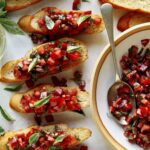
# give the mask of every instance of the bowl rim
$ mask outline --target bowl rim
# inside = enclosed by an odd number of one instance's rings
[[[113,146],[113,149],[120,150],[127,150],[126,148],[113,138],[109,132],[104,125],[100,116],[98,112],[97,102],[96,99],[96,95],[97,83],[99,74],[104,62],[108,55],[111,51],[110,45],[107,45],[100,54],[97,61],[92,74],[91,87],[90,92],[91,100],[90,104],[92,112],[92,116],[102,134],[110,145]],[[116,46],[122,42],[124,40],[134,34],[145,30],[150,30],[150,23],[145,23],[133,27],[127,30],[118,36],[115,40],[115,44]]]

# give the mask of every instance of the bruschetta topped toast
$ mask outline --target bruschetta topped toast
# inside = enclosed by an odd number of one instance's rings
[[[13,109],[19,112],[28,113],[35,113],[39,114],[47,112],[50,113],[54,113],[66,111],[71,111],[75,110],[80,111],[81,109],[89,106],[89,95],[87,92],[83,91],[76,87],[54,87],[50,85],[46,84],[42,84],[44,85],[40,85],[26,92],[22,93],[18,93],[16,94],[11,98],[10,105]]]
[[[49,75],[57,73],[70,69],[74,66],[78,65],[85,61],[87,58],[87,49],[85,45],[81,42],[77,40],[69,38],[63,38],[56,41],[54,41],[40,45],[34,48],[24,57],[20,59],[14,61],[10,61],[3,66],[2,66],[0,74],[0,81],[10,83],[21,82],[25,81],[29,79],[36,79]]]
[[[52,40],[60,38],[65,36],[76,35],[82,32],[85,33],[92,34],[90,33],[95,33],[103,31],[104,27],[104,24],[102,18],[98,15],[94,15],[90,12],[92,11],[66,11],[58,9],[55,7],[47,7],[42,9],[32,16],[24,16],[20,19],[18,23],[21,28],[26,32],[31,33],[37,33],[47,35],[49,35],[49,39]]]
[[[108,3],[112,4],[115,8],[118,8],[128,10],[140,12],[149,13],[150,15],[150,0],[98,0],[102,3]]]
[[[9,11],[13,11],[25,8],[40,1],[42,0],[6,0],[6,10]]]
[[[3,150],[64,150],[70,148],[72,148],[80,144],[84,141],[88,139],[91,135],[91,131],[89,129],[83,128],[70,128],[65,124],[56,124],[58,125],[40,126],[33,126],[22,130],[16,131],[11,131],[7,132],[4,136],[0,137],[0,149]]]

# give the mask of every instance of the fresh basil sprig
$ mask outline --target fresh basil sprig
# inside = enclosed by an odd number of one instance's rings
[[[0,3],[0,24],[9,32],[14,34],[18,34],[23,35],[24,33],[23,32],[15,22],[8,18],[6,18],[7,13],[8,12],[4,10],[6,5],[6,1],[5,0],[1,0]]]
[[[58,143],[62,142],[66,136],[63,134],[59,136],[55,139],[54,144],[55,145]]]
[[[72,52],[77,51],[75,50],[82,48],[79,46],[71,46],[71,45],[67,47],[67,52],[71,53]]]
[[[40,100],[36,102],[35,102],[33,106],[37,108],[40,107],[41,107],[49,102],[49,100],[50,96],[47,96],[47,97]]]
[[[0,111],[3,117],[8,121],[14,121],[14,118],[11,117],[6,110],[1,107],[3,106],[0,106]]]
[[[4,90],[11,91],[19,91],[22,87],[23,84],[19,84],[15,85],[10,85],[4,88]]]
[[[34,134],[30,136],[29,141],[28,141],[30,146],[34,144],[36,144],[39,139],[41,135],[40,133],[34,133]]]
[[[48,16],[45,16],[46,25],[49,30],[52,30],[54,28],[55,24],[53,20]]]
[[[5,130],[0,126],[0,136],[3,136],[5,134]]]
[[[77,21],[78,26],[86,20],[90,18],[92,16],[90,15],[84,15],[80,17],[79,18]]]

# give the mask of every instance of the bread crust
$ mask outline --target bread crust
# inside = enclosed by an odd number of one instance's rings
[[[22,9],[34,4],[39,2],[43,0],[22,0],[16,1],[18,0],[6,0],[6,10],[9,11],[14,11]]]
[[[25,78],[19,79],[15,78],[14,74],[13,73],[14,67],[16,64],[24,59],[27,59],[28,58],[30,53],[36,50],[37,48],[45,45],[49,43],[45,43],[45,44],[40,45],[34,48],[30,51],[28,52],[26,56],[20,59],[14,61],[10,61],[6,63],[6,64],[2,66],[0,73],[0,82],[12,83],[23,82],[29,79],[30,78]],[[48,73],[41,76],[40,76],[41,78],[46,76],[49,75],[55,74],[57,73],[71,69],[71,68],[76,66],[84,62],[88,57],[88,53],[87,48],[84,43],[78,40],[70,38],[62,38],[56,41],[68,41],[77,43],[77,45],[81,46],[81,59],[77,61],[75,61],[71,63],[66,66],[63,66],[61,71],[57,70],[55,70],[52,72],[48,72]]]
[[[150,8],[147,8],[147,10],[142,7],[143,6],[139,4],[139,6],[142,6],[140,7],[135,7],[129,6],[125,6],[125,4],[117,2],[114,0],[98,0],[103,4],[104,3],[108,3],[112,4],[114,8],[122,9],[127,10],[139,12],[146,13],[150,14]],[[127,1],[121,1],[125,3]]]
[[[127,13],[120,18],[117,25],[118,30],[123,31],[124,31],[129,28],[142,23],[150,22],[150,15],[148,14],[144,14],[136,12],[129,12]]]
[[[5,135],[0,137],[0,146],[1,150],[8,150],[6,149],[6,145],[8,142],[9,138],[11,138],[18,134],[25,133],[29,132],[32,128],[40,128],[48,130],[53,132],[54,131],[56,126],[61,129],[66,133],[64,134],[71,135],[77,137],[81,138],[80,139],[80,141],[76,140],[75,142],[71,143],[70,142],[69,148],[73,148],[75,146],[80,144],[84,141],[88,139],[92,134],[92,133],[89,129],[85,128],[70,128],[65,124],[54,124],[56,125],[40,126],[32,126],[25,129],[23,129],[16,131],[7,131],[9,132],[5,133]],[[9,150],[13,150],[13,149],[9,147],[11,149]],[[45,150],[47,150],[46,148]]]

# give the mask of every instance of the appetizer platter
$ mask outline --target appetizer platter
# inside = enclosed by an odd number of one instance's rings
[[[91,86],[91,81],[95,82],[97,77],[92,77],[92,73],[98,57],[108,42],[103,19],[100,12],[100,5],[104,3],[111,3],[113,7],[130,11],[125,13],[121,10],[116,10],[114,20],[115,36],[133,26],[150,21],[149,14],[149,1],[145,0],[147,7],[144,3],[136,2],[137,6],[133,8],[133,2],[130,4],[124,2],[107,0],[94,0],[90,1],[78,0],[24,0],[0,0],[0,31],[1,35],[0,44],[1,42],[0,57],[0,91],[1,95],[0,112],[0,150],[56,150],[60,149],[65,150],[69,149],[80,150],[93,150],[118,148],[131,149],[141,149],[137,145],[143,148],[149,148],[149,138],[146,142],[139,139],[131,139],[130,130],[125,131],[126,138],[123,142],[117,139],[113,144],[111,138],[106,138],[112,145],[107,143],[99,131],[92,117],[92,110],[98,124],[98,112],[96,104],[97,100],[93,95],[101,86],[97,87]],[[131,111],[132,107],[128,93],[126,104],[123,100],[124,93],[120,94],[119,100],[127,105],[124,114]],[[114,102],[109,111],[118,119],[122,117]],[[149,123],[142,120],[144,126],[138,136],[148,131]],[[103,107],[97,107],[106,115],[109,108],[107,105],[107,108]],[[142,44],[149,45],[149,38],[143,38]],[[141,85],[146,81],[146,89],[149,83],[143,76]],[[122,129],[115,127],[114,132],[118,131],[123,135]],[[138,112],[144,111],[138,102]],[[133,118],[127,120],[132,127]],[[136,146],[129,143],[128,139],[133,143],[137,144]],[[99,80],[109,81],[106,75],[106,79]],[[147,62],[146,67],[149,68],[149,62]],[[105,135],[105,131],[101,128],[103,134]],[[123,58],[122,65],[126,61]],[[110,122],[114,122],[107,116]],[[142,59],[149,59],[147,56]],[[132,68],[122,68],[126,70]],[[135,123],[134,128],[138,128]],[[110,134],[114,134],[108,129]],[[138,119],[142,118],[139,114]],[[117,147],[115,144],[122,145]],[[105,88],[104,93],[108,91]],[[145,72],[141,75],[145,76]],[[124,140],[124,137],[120,137]],[[123,128],[128,128],[129,126]]]

